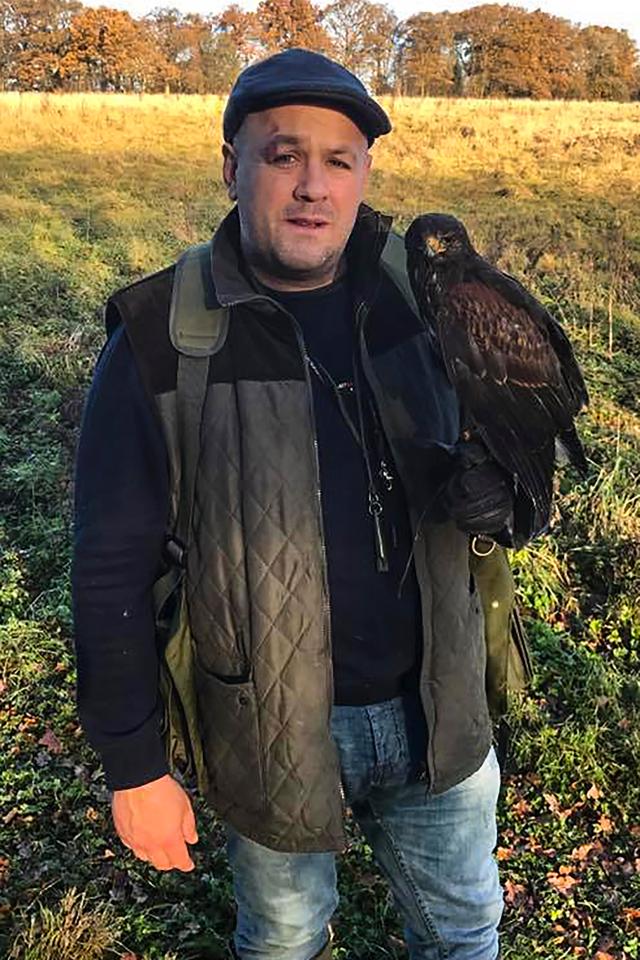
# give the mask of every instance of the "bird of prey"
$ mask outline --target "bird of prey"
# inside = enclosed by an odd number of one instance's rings
[[[415,218],[405,236],[409,279],[422,317],[435,339],[450,379],[459,397],[466,437],[481,438],[495,460],[513,477],[520,507],[520,527],[528,528],[521,541],[546,529],[549,525],[556,457],[572,462],[582,473],[586,471],[585,456],[573,422],[577,414],[588,402],[587,390],[570,343],[558,321],[516,279],[494,267],[475,250],[462,223],[451,215],[431,213]]]

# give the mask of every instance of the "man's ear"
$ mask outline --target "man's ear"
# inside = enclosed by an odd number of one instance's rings
[[[368,181],[372,164],[372,155],[368,150],[365,156],[365,185]]]
[[[223,142],[222,148],[223,160],[223,178],[226,185],[229,198],[233,201],[237,200],[236,172],[237,170],[237,155],[232,145]]]

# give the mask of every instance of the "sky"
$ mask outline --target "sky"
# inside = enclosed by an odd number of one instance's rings
[[[640,3],[629,0],[608,0],[604,3],[600,0],[512,0],[512,4],[531,10],[538,9],[582,25],[595,25],[626,29],[640,47]],[[175,7],[184,12],[207,14],[217,13],[229,5],[229,0],[110,0],[107,5],[126,10],[136,17],[142,16],[155,6]],[[387,0],[388,4],[401,19],[422,11],[437,12],[446,9],[453,12],[477,5],[468,0],[451,0],[440,2],[429,0]],[[240,5],[248,9],[255,9],[257,0],[240,0]],[[326,5],[321,1],[320,6]]]

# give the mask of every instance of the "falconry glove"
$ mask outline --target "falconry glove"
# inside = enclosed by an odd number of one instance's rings
[[[447,511],[460,530],[475,536],[488,535],[503,545],[512,546],[512,538],[514,503],[514,486],[509,474],[492,459],[483,443],[476,440],[461,440],[456,444],[454,470],[445,489],[445,504]]]

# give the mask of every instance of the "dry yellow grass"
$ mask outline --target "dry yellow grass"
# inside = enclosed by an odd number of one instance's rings
[[[430,99],[382,98],[394,124],[394,135],[380,140],[374,149],[377,170],[384,175],[423,179],[425,191],[430,181],[476,179],[477,185],[488,176],[496,187],[511,188],[522,197],[534,196],[537,190],[560,187],[617,197],[624,206],[640,188],[640,103]],[[0,146],[3,151],[39,149],[46,143],[53,149],[73,149],[83,157],[118,158],[118,170],[129,152],[155,159],[188,152],[197,163],[210,162],[214,174],[220,141],[220,122],[225,99],[216,96],[108,95],[49,95],[0,93]],[[400,197],[405,213],[422,202],[423,194],[410,199]],[[373,197],[384,205],[385,198],[374,185]]]
[[[28,925],[23,928],[14,939],[7,960],[102,960],[107,949],[113,946],[118,932],[118,924],[110,907],[88,903],[86,893],[80,893],[72,887],[62,897],[56,910],[42,905],[37,914],[33,914]]]
[[[508,268],[523,269],[522,245],[544,248],[541,265],[551,271],[564,268],[573,276],[587,258],[603,256],[603,236],[619,224],[637,235],[637,201],[640,188],[640,103],[500,101],[391,98],[383,101],[392,118],[395,132],[375,145],[370,201],[395,216],[401,229],[418,212],[442,208],[462,215],[481,246]],[[200,218],[215,219],[227,205],[220,184],[220,129],[224,98],[213,96],[0,94],[0,155],[4,155],[4,176],[15,180],[1,200],[0,214],[8,219],[17,214],[45,223],[49,206],[65,201],[76,209],[83,194],[89,211],[130,233],[133,264],[143,268],[156,259],[141,228],[140,205],[145,205],[145,218],[162,219],[181,243],[196,240]],[[573,221],[570,242],[561,234],[566,220]]]

